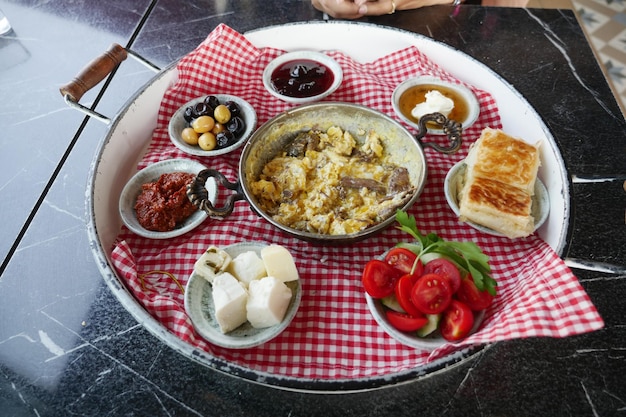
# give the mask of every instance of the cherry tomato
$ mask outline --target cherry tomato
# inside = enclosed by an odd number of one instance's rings
[[[411,291],[411,299],[416,307],[424,314],[437,314],[443,312],[448,306],[452,298],[452,292],[449,284],[447,280],[436,274],[425,274],[417,280]]]
[[[428,323],[428,319],[426,317],[422,316],[415,317],[408,314],[398,312],[391,310],[386,310],[386,316],[391,325],[397,329],[401,331],[408,332],[416,331],[424,326]]]
[[[467,305],[457,300],[452,300],[449,306],[444,313],[440,325],[440,332],[445,339],[449,341],[456,341],[466,337],[472,329],[474,322],[473,312]]]
[[[401,274],[400,272],[385,262],[377,259],[373,259],[368,262],[365,267],[362,276],[362,282],[367,293],[374,298],[383,298],[389,295],[393,294],[395,285],[397,280]]]
[[[385,262],[400,270],[404,274],[410,274],[413,270],[413,275],[418,277],[422,275],[423,269],[422,261],[417,259],[417,255],[408,249],[396,247],[390,250],[385,257]]]
[[[438,258],[430,261],[424,267],[424,274],[434,273],[442,276],[448,280],[453,294],[457,292],[460,286],[461,282],[461,278],[460,273],[456,265],[447,259],[443,258]]]
[[[400,305],[405,312],[412,316],[421,316],[423,313],[415,306],[411,300],[411,291],[414,285],[414,275],[406,274],[401,276],[397,282],[394,291],[397,300]]]
[[[486,291],[482,291],[477,288],[471,276],[464,278],[461,282],[460,287],[456,295],[457,298],[468,306],[472,311],[478,311],[486,309],[493,302],[493,295]]]

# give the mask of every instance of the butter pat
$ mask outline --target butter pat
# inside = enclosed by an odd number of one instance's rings
[[[262,259],[253,251],[248,251],[238,255],[233,259],[228,268],[228,271],[247,287],[251,281],[259,279],[267,275],[265,265]]]
[[[247,319],[254,328],[266,328],[280,323],[283,319],[290,302],[292,295],[291,290],[280,280],[272,276],[268,276],[261,279],[250,282],[249,289],[249,294],[246,307],[247,311]]]
[[[228,333],[247,321],[246,307],[248,296],[246,289],[234,276],[227,272],[222,272],[214,277],[212,285],[212,296],[215,309],[215,317],[222,333]]]
[[[454,108],[454,104],[453,100],[445,96],[435,89],[425,94],[426,101],[416,105],[411,112],[411,114],[414,118],[418,119],[427,114],[438,112],[447,117]]]
[[[229,265],[232,259],[228,253],[214,246],[210,246],[200,257],[194,264],[194,271],[210,283],[212,283],[217,275],[225,271]]]
[[[282,246],[278,245],[271,245],[261,249],[261,258],[264,263],[267,275],[275,278],[283,282],[298,280],[299,276],[295,263],[292,256],[288,250]]]

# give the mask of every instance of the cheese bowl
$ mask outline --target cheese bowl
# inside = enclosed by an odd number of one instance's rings
[[[211,284],[197,273],[193,272],[189,278],[185,289],[184,300],[185,309],[190,318],[194,328],[204,339],[215,345],[227,348],[236,349],[252,348],[267,342],[281,334],[289,325],[297,313],[302,298],[302,285],[299,279],[285,283],[292,293],[292,297],[282,321],[276,325],[264,328],[255,328],[248,322],[227,333],[222,333],[215,317],[215,306],[213,302]],[[228,246],[223,248],[232,258],[249,251],[253,251],[260,255],[262,249],[268,245],[257,242],[244,242]]]

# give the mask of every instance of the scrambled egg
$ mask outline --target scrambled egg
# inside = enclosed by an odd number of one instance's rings
[[[300,133],[282,152],[265,165],[258,180],[251,183],[251,191],[262,209],[278,222],[294,229],[315,233],[331,235],[353,234],[380,222],[394,213],[413,192],[407,175],[404,179],[404,188],[399,190],[392,184],[395,171],[406,169],[387,162],[382,140],[375,131],[356,133],[366,137],[361,146],[349,132],[337,127],[331,127],[326,132],[314,131]]]

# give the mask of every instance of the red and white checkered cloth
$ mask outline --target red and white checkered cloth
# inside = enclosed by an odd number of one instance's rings
[[[379,235],[343,248],[316,245],[289,237],[252,212],[245,201],[238,203],[230,216],[223,220],[208,220],[192,232],[170,240],[152,240],[139,237],[124,229],[112,251],[112,257],[119,274],[139,301],[152,315],[181,339],[222,359],[253,370],[295,378],[330,380],[375,377],[411,369],[451,354],[466,346],[533,336],[562,337],[596,330],[603,326],[603,321],[576,278],[555,252],[537,236],[515,240],[485,235],[459,222],[446,203],[442,185],[447,170],[466,155],[469,145],[485,127],[501,128],[497,105],[488,93],[470,86],[481,104],[481,114],[477,122],[465,131],[463,148],[458,154],[449,156],[427,149],[428,179],[422,195],[410,211],[416,218],[421,232],[435,232],[447,240],[473,240],[489,255],[494,277],[498,282],[498,295],[490,308],[480,331],[457,344],[448,344],[430,353],[399,344],[379,327],[369,312],[361,283],[361,274],[365,263],[401,241],[411,241],[410,236],[391,227]],[[166,275],[154,275],[139,279],[137,275],[156,270],[169,271],[185,286],[196,260],[210,244],[224,246],[246,241],[282,244],[290,250],[299,268],[303,292],[300,308],[292,323],[280,336],[261,346],[242,350],[230,350],[209,344],[195,332],[184,308],[182,291]],[[164,95],[151,145],[139,168],[161,160],[180,157],[196,159],[207,166],[218,170],[236,181],[240,152],[213,158],[193,157],[183,153],[170,143],[167,132],[168,119],[180,105],[197,96],[217,93],[232,94],[246,99],[257,111],[260,124],[291,106],[274,98],[264,89],[261,76],[265,66],[283,51],[270,48],[258,49],[229,27],[221,25],[195,50],[178,63],[179,80]],[[327,100],[359,103],[395,117],[389,100],[394,87],[407,78],[418,75],[435,75],[447,80],[457,81],[413,46],[368,63],[356,62],[342,52],[327,51],[344,69],[344,82]]]

